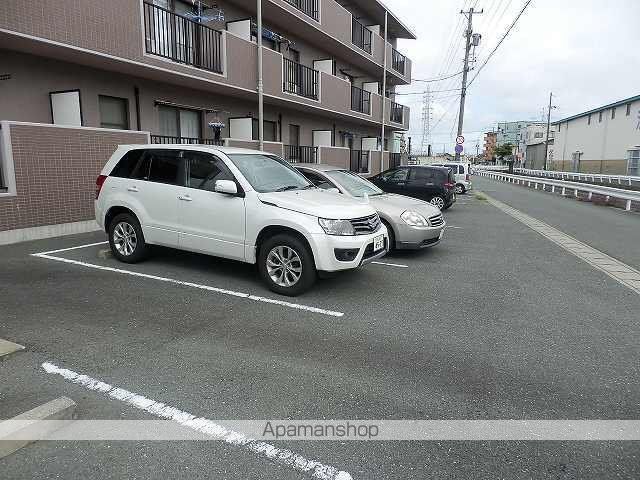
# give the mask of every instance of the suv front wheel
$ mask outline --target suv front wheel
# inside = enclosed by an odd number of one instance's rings
[[[264,241],[260,247],[257,261],[260,275],[271,291],[288,296],[296,296],[308,290],[315,282],[317,275],[313,258],[307,246],[299,239],[293,235],[287,234],[278,234]]]
[[[110,248],[115,258],[126,263],[135,263],[143,260],[147,253],[148,248],[145,242],[141,227],[136,217],[128,213],[123,213],[115,216],[109,225],[108,231]]]

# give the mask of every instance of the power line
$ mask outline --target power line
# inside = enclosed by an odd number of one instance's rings
[[[461,70],[460,72],[454,73],[443,77],[430,79],[413,79],[412,77],[412,82],[422,82],[426,83],[437,82],[449,79],[459,75],[463,73]]]
[[[484,67],[492,57],[514,27],[519,19],[523,14],[526,9],[533,0],[527,0],[523,7],[500,40],[476,72],[474,76],[471,80],[468,85],[470,86],[478,76]]]

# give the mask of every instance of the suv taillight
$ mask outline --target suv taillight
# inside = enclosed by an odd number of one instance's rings
[[[100,175],[97,177],[96,184],[95,199],[97,200],[99,196],[101,190],[104,183],[108,177],[104,175]]]
[[[454,188],[456,184],[448,182],[444,184],[445,188],[450,189]]]
[[[470,179],[470,175],[468,174],[466,174],[466,181],[469,181]]]

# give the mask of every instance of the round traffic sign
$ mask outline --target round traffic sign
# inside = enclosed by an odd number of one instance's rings
[[[455,147],[455,152],[459,154],[463,152],[463,146],[461,144],[457,144]]]
[[[461,145],[463,144],[465,139],[464,136],[460,135],[456,137],[456,144]]]

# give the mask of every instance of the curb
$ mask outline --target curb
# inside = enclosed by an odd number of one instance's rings
[[[34,432],[31,438],[36,438],[35,434],[37,431],[37,438],[44,438],[49,434],[63,426],[65,422],[48,422],[44,425],[38,423],[42,420],[72,420],[74,416],[76,405],[74,401],[66,397],[60,397],[19,415],[13,418],[8,422],[0,422],[0,459],[5,457],[25,446],[36,441],[32,440],[19,439],[20,436],[25,436],[25,432]]]

